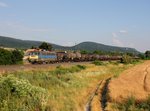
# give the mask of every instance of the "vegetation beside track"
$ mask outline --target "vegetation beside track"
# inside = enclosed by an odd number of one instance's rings
[[[56,69],[51,70],[45,69],[46,70],[30,71],[22,71],[3,74],[4,75],[0,77],[0,84],[1,92],[3,92],[0,96],[0,110],[5,111],[5,109],[30,110],[32,111],[37,110],[58,111],[83,111],[86,103],[91,94],[100,80],[107,79],[108,77],[116,75],[116,73],[120,73],[124,70],[134,65],[126,64],[115,63],[109,62],[105,62],[104,65],[97,66],[92,64],[78,65],[64,67],[62,66],[57,66]]]
[[[21,51],[17,50],[8,50],[0,48],[0,65],[7,65],[14,64],[18,64],[22,63],[23,55],[23,53]]]

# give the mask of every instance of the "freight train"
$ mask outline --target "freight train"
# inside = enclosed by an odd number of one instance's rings
[[[80,52],[76,51],[77,52],[67,51],[48,51],[40,49],[28,49],[25,53],[24,59],[28,60],[29,62],[33,64],[36,63],[45,63],[45,64],[49,63],[64,62],[78,62],[89,61],[100,60],[104,61],[108,60],[106,61],[113,60],[121,60],[122,57],[120,56],[111,56],[107,55],[91,54],[81,54]]]

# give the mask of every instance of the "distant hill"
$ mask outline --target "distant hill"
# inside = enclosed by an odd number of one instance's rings
[[[25,40],[17,39],[9,37],[0,36],[0,46],[8,47],[15,48],[20,48],[24,49],[31,48],[33,46],[37,47],[38,46],[43,42],[41,41],[35,41]],[[60,48],[62,48],[62,46],[57,45],[53,44],[52,43],[53,47]]]
[[[136,49],[132,48],[124,47],[119,47],[106,45],[98,43],[92,42],[83,42],[77,45],[72,47],[73,48],[75,49],[86,50],[92,51],[97,50],[106,51],[117,52],[115,51],[122,52],[128,52],[139,53]]]
[[[108,51],[115,52],[113,51],[126,52],[139,53],[136,49],[132,48],[124,47],[119,47],[106,45],[98,43],[92,42],[83,42],[74,46],[67,47],[54,44],[53,45],[52,43],[53,49],[58,50],[80,50],[95,51],[95,50]],[[31,48],[33,46],[39,46],[42,42],[43,41],[38,41],[22,40],[8,37],[0,36],[0,46],[15,48],[20,48],[24,49]]]

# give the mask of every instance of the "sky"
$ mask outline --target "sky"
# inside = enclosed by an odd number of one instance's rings
[[[135,48],[140,51],[145,52],[146,50],[150,50],[150,0],[0,0],[0,36],[6,36],[25,40],[29,40],[44,41],[57,44],[66,46],[70,46],[86,41],[90,41],[104,44],[109,45],[124,47],[128,47]]]

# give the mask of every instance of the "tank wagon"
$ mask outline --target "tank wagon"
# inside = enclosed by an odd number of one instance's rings
[[[75,62],[90,61],[99,60],[103,61],[110,60],[121,60],[122,57],[120,56],[112,56],[106,55],[90,54],[81,54],[80,52],[62,51],[47,51],[39,49],[31,49],[33,50],[29,49],[31,50],[27,50],[25,55],[27,59],[29,62],[34,64],[35,63],[48,63],[63,62]]]

